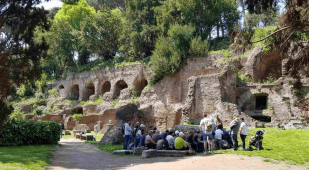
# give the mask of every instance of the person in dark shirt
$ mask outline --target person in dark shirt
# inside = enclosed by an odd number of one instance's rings
[[[61,130],[60,138],[62,138],[62,136],[64,128],[64,124],[61,122],[63,121],[60,122]]]
[[[194,135],[194,131],[192,130],[189,131],[189,136],[187,138],[187,142],[191,145],[192,149],[197,150],[197,148],[196,144],[195,144],[193,139]]]
[[[196,146],[197,144],[197,150],[203,152],[204,152],[204,143],[202,142],[203,140],[199,137],[202,136],[200,137],[204,136],[200,134],[203,134],[201,133],[203,132],[198,130],[197,132],[193,137],[193,141]]]

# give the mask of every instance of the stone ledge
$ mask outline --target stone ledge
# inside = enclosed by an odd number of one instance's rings
[[[195,151],[187,150],[159,150],[151,149],[149,150],[144,150],[142,153],[142,157],[146,158],[150,158],[159,156],[176,157],[180,157],[192,155],[196,155],[196,152]]]
[[[127,154],[125,155],[129,154],[133,154],[134,151],[132,150],[117,150],[112,152],[114,153],[112,154],[117,154],[115,155],[120,154]]]

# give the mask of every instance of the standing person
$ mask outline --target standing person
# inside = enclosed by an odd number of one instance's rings
[[[60,138],[62,138],[64,127],[64,125],[62,121],[60,122],[61,130]]]
[[[238,141],[237,136],[239,131],[240,125],[239,118],[238,120],[237,116],[234,116],[234,120],[230,123],[231,134],[231,138],[233,143],[233,150],[236,151],[238,150]]]
[[[130,143],[130,139],[132,135],[132,130],[133,132],[132,124],[130,127],[129,123],[131,122],[127,121],[126,122],[124,125],[125,129],[124,130],[125,134],[124,145],[124,150],[128,149]]]
[[[212,124],[207,117],[207,114],[204,114],[204,118],[201,120],[200,125],[200,129],[202,130],[203,134],[204,147],[205,151],[204,153],[206,156],[207,152],[206,154],[207,146],[207,142],[208,144],[212,143],[212,147],[211,149],[214,154],[215,152],[213,151],[214,139],[213,141],[212,128]]]
[[[99,127],[98,127],[97,123],[95,123],[94,130],[94,137],[96,140],[96,136],[99,131]]]
[[[248,134],[248,125],[245,121],[244,118],[241,118],[240,132],[240,136],[242,141],[242,148],[240,148],[246,150],[245,145],[245,141],[246,137]]]

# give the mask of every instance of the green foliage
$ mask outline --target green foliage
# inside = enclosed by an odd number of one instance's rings
[[[240,83],[247,83],[252,81],[250,78],[250,77],[244,75],[244,72],[240,70],[236,70],[237,78],[237,82]]]
[[[13,121],[8,121],[3,125],[4,127],[3,131],[1,133],[3,140],[0,145],[6,146],[10,146],[31,145],[52,144],[57,144],[57,143],[60,139],[60,134],[61,128],[58,123],[50,121],[45,121],[35,122],[24,120],[11,120]]]
[[[253,136],[257,130],[265,130],[266,132],[264,135],[263,144],[264,150],[256,151],[257,150],[250,151],[246,151],[240,150],[234,153],[233,149],[223,150],[216,151],[221,154],[232,154],[252,156],[261,156],[259,157],[274,159],[280,161],[286,161],[286,163],[292,164],[303,165],[309,162],[309,148],[304,146],[309,146],[309,141],[307,140],[309,137],[309,131],[302,129],[294,129],[280,130],[276,128],[267,128],[263,129],[250,129],[249,134],[246,139],[246,146],[250,140],[250,136]]]
[[[264,28],[258,27],[256,27],[253,31],[253,35],[251,39],[252,42],[255,41],[259,40],[263,38],[277,30],[278,28],[274,26],[269,26]],[[265,48],[264,50],[268,50],[266,49],[269,48],[270,45],[274,42],[274,38],[272,37],[271,37],[267,39],[258,43],[255,43],[254,46],[266,47]]]
[[[9,116],[9,120],[14,120],[12,119],[20,120],[24,120],[25,118],[25,113],[20,111],[21,110],[14,110],[12,114]]]
[[[139,96],[138,98],[137,93],[134,87],[131,92],[131,98],[130,103],[133,104],[137,101],[139,100]]]
[[[159,81],[166,75],[171,75],[177,73],[180,68],[185,64],[186,60],[189,56],[202,55],[206,56],[208,51],[207,42],[202,41],[199,37],[194,37],[194,32],[195,28],[191,26],[172,25],[168,33],[168,37],[160,37],[156,43],[156,47],[150,60],[153,71],[153,76],[151,80],[150,84],[153,84]]]
[[[30,82],[28,82],[26,83],[21,85],[18,89],[16,93],[17,94],[22,97],[29,97],[34,95],[34,92],[32,86]]]
[[[218,37],[220,38],[216,38],[210,41],[210,47],[212,51],[223,50],[228,50],[229,48],[230,43],[231,45],[231,41],[229,37]]]
[[[119,101],[118,97],[117,99],[115,99],[111,102],[111,106],[114,107]]]
[[[51,156],[55,146],[53,145],[39,145],[33,146],[29,145],[31,146],[27,146],[11,147],[13,146],[0,147],[0,169],[6,169],[11,170],[15,169],[30,170],[45,170],[44,166],[48,166],[49,165]]]
[[[75,114],[71,117],[73,117],[74,121],[81,121],[83,115],[81,114]]]
[[[273,26],[277,24],[278,20],[278,12],[271,9],[267,9],[269,10],[265,10],[260,14],[252,13],[254,14],[246,14],[245,18],[245,22],[247,26],[256,26],[256,27],[260,26],[260,23],[262,23],[264,27],[271,26]]]
[[[52,95],[55,97],[60,97],[60,95],[55,91],[58,89],[54,88],[50,90],[47,92],[48,99],[49,97],[50,99]]]
[[[274,84],[276,82],[276,78],[275,80],[272,76],[268,76],[270,77],[267,77],[267,79],[263,81],[263,84]]]

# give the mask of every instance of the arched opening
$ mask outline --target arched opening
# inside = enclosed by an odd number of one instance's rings
[[[89,100],[89,98],[90,96],[95,94],[95,87],[93,83],[92,82],[88,84],[84,90],[83,100]]]
[[[111,87],[111,83],[108,81],[107,81],[103,84],[102,89],[102,95],[106,94],[105,93],[110,91]]]
[[[64,89],[64,86],[62,85],[60,85],[58,89],[61,89],[59,90]]]
[[[70,90],[68,99],[71,100],[79,100],[79,86],[77,85],[73,85]]]
[[[256,110],[262,110],[267,109],[267,102],[268,98],[267,100],[268,97],[264,95],[262,96],[256,96],[256,104],[255,102],[256,106]]]
[[[72,115],[77,114],[83,114],[83,108],[81,107],[77,107],[72,110]]]
[[[148,85],[148,81],[143,77],[144,78],[136,78],[133,84],[134,86],[134,88],[136,92],[138,97],[140,96],[144,88]]]
[[[128,86],[124,80],[121,80],[116,83],[114,99],[118,98],[120,95],[121,90],[126,89],[124,88],[128,88]]]

